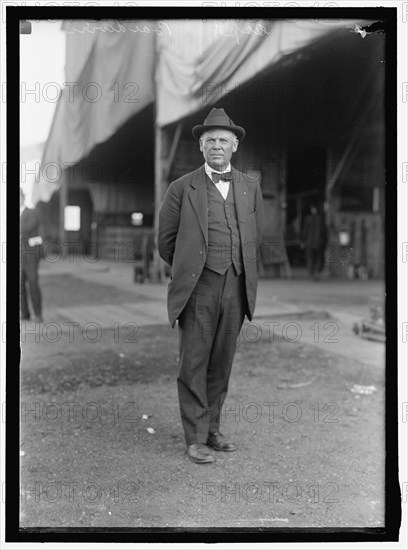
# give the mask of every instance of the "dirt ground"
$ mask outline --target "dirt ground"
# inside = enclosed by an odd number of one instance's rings
[[[21,527],[374,527],[384,525],[384,370],[297,342],[293,343],[277,337],[272,340],[267,333],[254,342],[241,337],[237,350],[225,410],[222,416],[222,430],[239,446],[235,453],[217,453],[214,464],[196,465],[187,459],[179,413],[176,387],[178,346],[178,331],[165,326],[145,326],[132,334],[106,329],[86,339],[78,333],[70,340],[67,334],[56,344],[28,335],[22,345],[21,380]],[[44,289],[45,300],[53,306],[107,299],[107,303],[124,303],[135,298],[126,292],[65,277],[50,277]],[[355,385],[376,386],[372,394],[352,393],[351,388]]]

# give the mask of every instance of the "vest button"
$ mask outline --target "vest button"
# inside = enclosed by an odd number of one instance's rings
[[[201,256],[203,253],[203,251],[200,250],[199,253]]]
[[[193,279],[196,275],[194,272],[192,275]]]

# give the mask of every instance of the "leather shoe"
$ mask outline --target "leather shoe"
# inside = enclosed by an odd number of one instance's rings
[[[231,452],[237,450],[237,446],[232,443],[227,441],[225,437],[219,432],[216,432],[211,434],[210,433],[207,441],[207,445],[211,447],[216,451]]]
[[[210,463],[214,461],[214,457],[211,453],[207,446],[203,444],[192,444],[187,447],[187,453],[189,458],[194,462],[199,464]]]

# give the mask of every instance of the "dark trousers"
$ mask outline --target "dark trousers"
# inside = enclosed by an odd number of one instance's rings
[[[31,258],[28,260],[23,260],[20,265],[20,296],[21,318],[30,318],[30,313],[28,305],[27,292],[27,282],[31,301],[31,302],[35,317],[41,317],[42,313],[42,302],[41,293],[39,285],[38,272],[38,268],[39,262]]]
[[[178,391],[181,417],[187,445],[198,443],[206,443],[209,433],[219,431],[220,413],[227,394],[232,364],[236,348],[237,337],[241,329],[245,313],[246,294],[244,274],[237,276],[232,265],[223,276],[208,269],[204,269],[190,298],[179,319],[180,369],[178,380]]]
[[[310,276],[314,276],[316,273],[320,273],[323,269],[324,265],[324,247],[306,247],[306,260],[308,272]]]

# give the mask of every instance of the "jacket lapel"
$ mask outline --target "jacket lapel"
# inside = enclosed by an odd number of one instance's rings
[[[238,222],[241,241],[242,245],[244,245],[245,230],[247,218],[248,210],[248,191],[247,187],[245,183],[243,174],[232,167],[232,179],[234,194],[234,198]]]
[[[208,206],[206,180],[207,176],[204,169],[204,165],[202,167],[195,171],[192,179],[190,183],[189,194],[189,198],[194,209],[197,215],[206,244],[208,244],[208,215],[207,210]]]

